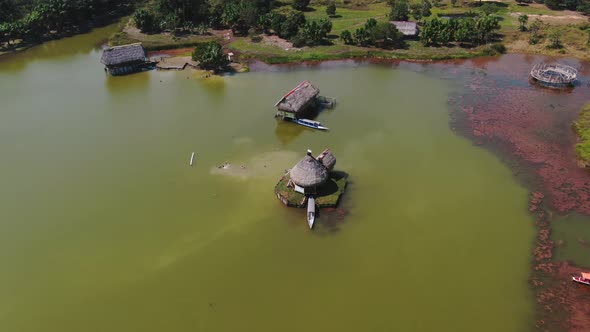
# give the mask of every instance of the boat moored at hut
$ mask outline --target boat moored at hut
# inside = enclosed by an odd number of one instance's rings
[[[110,47],[104,50],[101,58],[101,63],[105,65],[105,71],[114,76],[128,74],[142,71],[152,67],[152,63],[149,61],[146,50],[141,43],[135,43],[133,44]]]
[[[275,187],[275,193],[278,199],[284,204],[290,207],[307,208],[307,221],[310,229],[312,228],[317,217],[316,213],[316,209],[323,208],[332,208],[336,207],[345,191],[348,177],[346,173],[334,171],[334,167],[336,163],[336,158],[330,149],[326,149],[320,154],[314,158],[311,151],[308,149],[306,155],[292,168],[284,174]]]

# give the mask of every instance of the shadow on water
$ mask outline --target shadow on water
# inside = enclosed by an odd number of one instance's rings
[[[109,93],[114,96],[127,96],[129,92],[133,92],[144,91],[149,87],[150,83],[150,76],[148,72],[144,72],[121,76],[112,76],[104,72],[102,73],[105,77],[105,86]]]
[[[8,70],[16,73],[25,69],[33,60],[54,61],[60,59],[67,59],[77,55],[85,55],[95,51],[99,51],[103,43],[114,33],[120,29],[121,25],[124,20],[118,22],[104,27],[93,29],[91,32],[49,41],[32,47],[24,51],[10,54],[0,57],[0,70]]]
[[[348,173],[341,171],[333,171],[331,182],[323,188],[321,195],[337,192],[338,188],[335,182],[343,178],[347,179],[347,184],[345,193],[341,196],[337,208],[327,208],[317,209],[316,214],[316,223],[314,227],[314,233],[315,233],[321,236],[333,235],[339,232],[342,226],[346,221],[349,213],[350,191],[353,184],[350,180]]]
[[[287,121],[277,120],[277,124],[275,130],[275,135],[283,145],[287,145],[291,143],[298,137],[306,130],[312,130],[296,124],[295,123],[291,123]]]
[[[213,75],[206,78],[199,78],[198,80],[200,84],[198,84],[207,91],[207,95],[209,99],[217,103],[221,103],[224,101],[226,94],[226,85],[225,76]]]

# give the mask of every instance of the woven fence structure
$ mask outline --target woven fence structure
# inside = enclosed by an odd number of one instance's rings
[[[534,66],[531,71],[530,75],[533,80],[538,82],[544,85],[552,87],[560,87],[573,86],[573,85],[577,78],[577,70],[574,68],[566,65],[560,64],[552,64],[542,63]]]

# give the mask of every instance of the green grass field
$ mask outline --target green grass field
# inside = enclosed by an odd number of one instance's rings
[[[341,32],[345,30],[350,30],[351,32],[364,25],[369,18],[374,18],[378,20],[386,20],[389,12],[389,7],[384,3],[369,4],[365,9],[337,8],[336,16],[331,19],[333,25],[332,30],[332,34],[340,35]],[[327,17],[326,10],[326,6],[312,6],[311,8],[315,11],[306,12],[305,15],[307,19],[313,19],[323,17]]]

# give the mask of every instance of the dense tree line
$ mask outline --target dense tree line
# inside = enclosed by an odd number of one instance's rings
[[[438,45],[446,45],[451,42],[455,42],[473,44],[479,44],[486,43],[491,41],[496,31],[500,29],[499,20],[496,16],[482,16],[475,18],[470,17],[459,19],[444,20],[436,18],[423,23],[420,36],[422,42],[425,46]]]
[[[238,33],[246,33],[251,27],[259,27],[262,19],[266,19],[266,15],[271,11],[272,0],[155,0],[151,6],[137,10],[133,16],[137,26],[144,32],[159,32],[165,30],[185,29],[190,31],[194,27],[201,26],[217,28],[228,27]]]
[[[403,39],[403,35],[395,26],[388,22],[377,22],[375,19],[371,18],[367,20],[364,26],[359,28],[353,33],[347,30],[342,32],[340,38],[345,44],[363,46],[365,47],[370,46],[375,46],[387,49],[392,48],[402,48],[405,44]]]
[[[119,11],[122,13],[138,0],[128,0],[124,1],[118,0],[0,0],[0,44],[19,39],[32,41],[40,39],[52,31],[59,33],[65,30],[76,29],[89,24],[99,17],[115,13]]]
[[[152,33],[166,30],[175,31],[179,29],[190,30],[194,27],[202,26],[217,28],[230,28],[235,34],[257,36],[261,33],[275,34],[285,39],[292,41],[295,47],[308,45],[312,46],[322,44],[332,28],[332,23],[327,17],[314,20],[306,21],[305,16],[302,11],[293,9],[273,9],[272,0],[155,0],[153,5],[139,9],[133,14],[134,22],[143,32]],[[310,1],[292,1],[293,8],[304,9]]]
[[[543,0],[546,6],[551,9],[557,10],[562,9],[575,10],[583,12],[586,14],[590,14],[590,1],[586,0]]]

